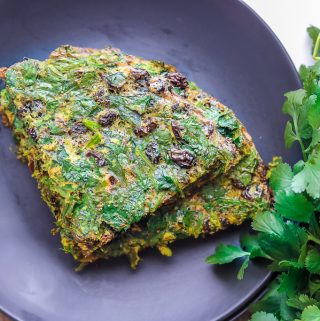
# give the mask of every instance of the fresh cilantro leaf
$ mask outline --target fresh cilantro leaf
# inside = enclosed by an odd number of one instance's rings
[[[256,216],[252,223],[252,228],[256,231],[272,234],[280,235],[283,233],[284,229],[283,222],[281,219],[277,214],[269,212],[265,212],[261,214],[257,216]]]
[[[320,274],[320,251],[315,248],[309,250],[305,260],[305,263],[306,267],[310,273],[315,274]]]
[[[303,65],[302,64],[299,68],[299,73],[300,79],[301,79],[303,83],[307,80],[309,74],[309,70],[307,66]],[[306,91],[307,93],[308,95],[308,91]]]
[[[301,321],[320,321],[320,309],[316,306],[312,305],[314,306],[309,306],[304,309],[301,315]]]
[[[317,238],[320,238],[320,230],[319,221],[316,215],[314,213],[311,217],[310,223],[309,226],[309,230],[312,235]],[[319,208],[316,208],[317,211],[319,211]]]
[[[300,286],[301,281],[303,278],[304,271],[293,268],[290,268],[288,272],[289,273],[283,273],[280,278],[279,287],[278,291],[280,292],[278,293],[285,293],[288,297],[292,297]]]
[[[282,190],[289,191],[291,190],[291,186],[293,177],[294,175],[291,169],[290,165],[289,165],[285,163],[280,163],[278,166],[271,171],[270,182],[270,186],[275,193]]]
[[[286,148],[290,148],[294,142],[298,140],[298,138],[294,131],[293,132],[292,123],[291,121],[288,121],[286,127],[284,131],[284,141]]]
[[[276,280],[271,283],[268,287],[268,289],[262,299],[254,303],[250,306],[250,310],[252,313],[262,311],[269,313],[271,313],[277,316],[280,314],[280,310],[279,303],[283,294],[279,293],[278,288],[279,290],[279,286],[277,278]]]
[[[293,173],[296,174],[300,172],[304,168],[305,164],[305,162],[303,160],[299,160],[293,167]]]
[[[304,228],[300,227],[292,222],[289,222],[284,225],[283,231],[281,235],[273,234],[261,234],[259,240],[259,244],[264,252],[271,257],[274,261],[278,262],[278,270],[282,270],[281,266],[291,267],[290,266],[299,268],[304,266],[299,262],[300,254],[302,248],[308,240],[308,235]]]
[[[320,129],[314,129],[312,133],[312,138],[309,146],[311,147],[309,148],[313,148],[317,146],[320,142]]]
[[[284,321],[290,321],[294,320],[295,316],[296,316],[295,311],[295,310],[287,305],[287,296],[282,294],[280,302],[280,314],[281,318],[280,319]]]
[[[262,250],[259,244],[258,235],[256,235],[244,234],[241,238],[240,243],[242,248],[247,251],[250,252],[250,259],[256,258],[257,257],[268,258],[268,257]]]
[[[275,208],[279,214],[283,216],[288,219],[294,220],[300,222],[304,222],[308,223],[314,210],[313,205],[308,201],[304,195],[300,194],[296,194],[292,193],[288,194],[284,191],[276,193],[275,199],[276,203],[275,204]]]
[[[206,258],[206,262],[210,264],[222,264],[229,263],[233,261],[238,258],[239,258],[251,255],[250,254],[249,252],[244,251],[240,248],[236,246],[232,245],[228,245],[220,244],[216,249],[215,254],[211,255]]]
[[[320,281],[318,276],[316,275],[311,275],[309,278],[308,285],[308,289],[310,293],[311,296],[316,296],[314,295],[319,294],[320,290]]]
[[[308,296],[309,295],[302,294],[301,295],[288,299],[287,303],[288,305],[289,306],[302,311],[304,309],[308,306],[317,304],[317,300]]]
[[[250,259],[248,255],[245,260],[243,262],[237,275],[237,279],[240,280],[242,280],[244,276],[244,272],[247,267],[248,269]]]
[[[238,274],[239,279],[243,278],[244,271],[249,264],[249,260],[258,257],[270,259],[269,270],[280,273],[267,292],[261,300],[254,304],[252,311],[256,313],[252,317],[252,321],[273,321],[277,320],[286,321],[320,321],[320,226],[319,221],[320,201],[320,61],[309,67],[301,66],[300,75],[304,88],[285,94],[286,100],[283,106],[283,112],[293,117],[287,124],[285,130],[285,141],[286,147],[291,147],[296,140],[301,148],[303,159],[297,162],[292,168],[278,159],[270,163],[270,186],[274,193],[274,211],[259,214],[253,219],[252,228],[259,233],[255,235],[246,235],[241,238],[241,245],[243,249],[221,248],[213,257],[213,262],[230,262],[239,257],[243,257],[243,263]],[[319,35],[320,29],[311,26],[308,31],[315,44],[320,47]],[[316,47],[313,53],[316,59],[320,59],[320,55]]]
[[[307,31],[311,39],[312,39],[313,45],[314,46],[317,39],[318,35],[320,31],[320,29],[316,27],[311,25],[311,26],[307,28]]]
[[[317,103],[315,94],[314,96],[313,94],[315,102],[308,108],[308,113],[307,115],[309,123],[312,127],[314,129],[319,129],[320,125],[320,106],[319,102]]]
[[[299,114],[301,105],[306,93],[304,89],[299,89],[295,91],[287,92],[285,95],[287,99],[284,104],[282,109],[283,113],[288,114],[292,117],[296,117]]]
[[[320,197],[320,155],[317,155],[310,158],[305,164],[303,169],[299,173],[294,176],[292,183],[292,188],[295,193],[300,193],[306,190],[311,197],[316,199]]]
[[[270,313],[260,312],[256,312],[252,317],[250,320],[251,321],[279,321],[274,315]]]

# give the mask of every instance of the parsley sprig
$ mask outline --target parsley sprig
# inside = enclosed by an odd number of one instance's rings
[[[269,270],[278,273],[276,278],[262,299],[251,307],[253,314],[251,321],[320,321],[320,227],[319,223],[320,201],[320,62],[318,58],[318,53],[320,41],[320,29],[312,26],[308,28],[308,32],[313,41],[313,56],[317,62],[311,67],[301,66],[299,73],[304,87],[298,90],[286,93],[286,100],[283,106],[283,112],[291,117],[285,128],[284,138],[286,147],[290,148],[295,143],[299,143],[303,158],[292,167],[277,157],[270,165],[270,186],[274,194],[274,205],[272,210],[256,216],[252,223],[252,229],[258,233],[245,235],[240,240],[241,247],[230,245],[219,245],[213,255],[206,258],[208,264],[222,264],[229,263],[237,259],[242,259],[243,263],[238,274],[238,279],[242,279],[251,259],[262,258],[267,260]]]

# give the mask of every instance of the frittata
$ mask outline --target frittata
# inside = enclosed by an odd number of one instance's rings
[[[175,201],[188,195],[194,185],[198,186],[225,172],[238,163],[243,156],[246,133],[232,112],[214,98],[202,91],[173,67],[159,61],[150,61],[124,53],[111,47],[104,49],[86,49],[69,46],[63,46],[56,49],[46,61],[27,59],[8,68],[1,69],[0,76],[5,79],[5,88],[1,94],[1,108],[4,123],[12,128],[19,147],[18,157],[25,160],[37,181],[43,198],[54,213],[64,249],[73,254],[74,258],[82,262],[90,261],[95,253],[141,220],[151,215],[158,216],[158,209],[172,207]]]
[[[129,258],[132,268],[136,268],[140,260],[139,252],[149,247],[156,247],[162,255],[171,256],[172,252],[168,245],[176,240],[188,238],[211,235],[232,225],[240,225],[247,219],[252,218],[266,210],[270,209],[270,192],[266,179],[267,169],[260,157],[251,139],[248,136],[242,152],[243,157],[237,165],[226,173],[212,179],[194,193],[177,202],[173,208],[163,207],[157,215],[143,220],[133,226],[127,231],[118,236],[116,240],[93,253],[91,257],[86,258],[79,267],[80,269],[87,264],[100,258],[107,258],[125,255]]]

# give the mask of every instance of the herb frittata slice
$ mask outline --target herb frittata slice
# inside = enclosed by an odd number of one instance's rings
[[[238,129],[238,138],[231,140],[227,135],[239,124],[232,112],[212,97],[203,92],[173,67],[157,61],[151,61],[125,54],[114,48],[98,49],[85,49],[68,46],[62,46],[53,52],[46,61],[28,59],[0,71],[6,85],[1,95],[1,107],[4,122],[12,128],[19,145],[19,156],[26,161],[38,182],[43,198],[54,213],[65,251],[72,252],[76,259],[83,260],[143,218],[179,197],[184,197],[184,191],[207,174],[215,176],[225,172],[241,159],[240,147],[243,141],[243,133]]]
[[[247,219],[255,216],[270,208],[270,192],[267,183],[266,170],[253,144],[250,153],[241,160],[239,164],[229,172],[217,178],[210,181],[196,193],[188,198],[179,201],[174,208],[168,210],[164,207],[159,214],[139,222],[113,242],[95,252],[90,260],[114,257],[125,255],[129,257],[132,268],[136,268],[140,260],[139,252],[149,247],[156,247],[163,255],[171,256],[172,252],[168,245],[178,239],[211,235],[232,225],[240,225]],[[84,261],[80,267],[87,265]]]

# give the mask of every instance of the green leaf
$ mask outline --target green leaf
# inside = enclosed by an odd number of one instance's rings
[[[287,305],[287,297],[286,295],[282,295],[281,297],[280,304],[280,312],[281,320],[286,321],[292,321],[296,317],[295,310]]]
[[[288,121],[286,125],[284,134],[285,146],[287,148],[291,148],[292,144],[299,139],[297,137],[293,130],[292,126],[292,122],[290,121]]]
[[[314,46],[317,39],[318,35],[320,31],[320,29],[316,27],[311,25],[311,26],[307,28],[307,31],[311,39],[312,39],[313,45]]]
[[[272,234],[280,235],[284,232],[283,223],[280,217],[274,213],[269,212],[265,212],[261,214],[256,216],[252,223],[252,228],[256,231]]]
[[[303,98],[305,97],[305,93],[306,94],[304,89],[297,89],[299,90],[288,92],[284,95],[288,98],[287,99],[284,104],[282,109],[283,113],[288,114],[293,117],[299,114],[300,111],[299,108],[302,104]]]
[[[320,280],[318,275],[310,275],[308,283],[308,288],[311,296],[314,296],[315,294],[320,292]]]
[[[302,311],[304,309],[308,306],[317,304],[317,300],[308,296],[309,295],[302,294],[301,295],[288,299],[287,303],[288,305],[289,306]]]
[[[247,267],[249,266],[249,262],[250,260],[249,256],[247,257],[246,258],[241,266],[239,271],[237,275],[237,279],[240,280],[242,280],[244,276],[244,272]]]
[[[320,251],[315,248],[309,250],[306,257],[305,262],[306,267],[310,273],[315,274],[320,274]]]
[[[259,244],[258,235],[243,234],[241,237],[240,243],[242,248],[247,251],[250,252],[250,259],[252,259],[258,257],[267,258],[267,256],[262,250]]]
[[[293,173],[296,174],[300,172],[304,168],[305,164],[305,162],[303,160],[299,160],[293,167]]]
[[[319,129],[320,125],[320,104],[314,103],[309,107],[308,114],[308,120],[313,129]]]
[[[120,88],[123,86],[126,81],[126,76],[121,72],[117,72],[113,74],[106,75],[105,78],[108,84],[113,87]]]
[[[222,244],[217,247],[215,252],[213,255],[209,256],[206,258],[206,262],[210,264],[222,264],[229,263],[233,261],[238,258],[239,258],[251,255],[250,254],[249,252],[244,251],[240,248],[236,246],[232,245],[226,245]]]
[[[260,312],[255,312],[250,320],[253,321],[279,321],[274,315],[270,313]]]
[[[285,191],[281,191],[276,194],[275,199],[275,208],[279,214],[286,218],[300,222],[304,222],[308,223],[314,210],[313,205],[308,201],[304,195],[300,194],[296,194],[292,193],[288,194],[287,195]]]
[[[301,316],[301,321],[320,321],[320,309],[316,306],[312,305],[314,306],[309,306],[304,309]]]
[[[256,312],[263,311],[277,315],[280,313],[280,309],[279,302],[280,302],[283,295],[283,294],[279,293],[278,289],[279,287],[278,280],[274,280],[268,287],[267,291],[263,297],[263,298],[258,301],[253,303],[250,307],[250,311],[253,313]]]
[[[98,131],[101,127],[98,123],[89,119],[83,119],[82,122],[87,128],[94,132]]]
[[[311,146],[312,148],[319,144],[320,140],[320,129],[314,129],[312,133],[312,139],[310,144],[310,148]]]
[[[306,82],[309,75],[309,71],[308,67],[304,66],[306,65],[301,65],[299,69],[299,73],[301,81],[302,81],[304,84],[305,80]]]
[[[273,266],[274,270],[278,270],[282,271],[281,265],[287,267],[291,266],[301,268],[305,265],[299,262],[300,254],[302,249],[305,245],[308,240],[308,235],[305,229],[291,222],[289,222],[284,225],[284,229],[282,235],[270,234],[261,234],[259,239],[259,243],[263,251],[277,262],[278,262],[278,269],[276,269],[276,266]]]
[[[291,190],[291,186],[293,177],[294,175],[291,169],[290,165],[289,165],[285,163],[280,163],[276,168],[272,169],[270,179],[270,186],[275,193],[282,190],[289,191]]]
[[[288,297],[292,297],[296,292],[298,288],[300,285],[301,280],[303,277],[303,272],[302,270],[298,270],[294,268],[290,268],[292,269],[289,269],[288,273],[282,273],[281,276],[279,286],[279,290],[278,288],[279,293],[283,293],[287,295]]]
[[[88,142],[86,145],[86,147],[90,148],[100,143],[102,139],[102,135],[98,133],[96,133]]]
[[[311,218],[311,220],[309,226],[309,230],[312,235],[317,238],[320,238],[320,228],[318,219],[314,213]],[[316,211],[319,211],[319,208],[316,208]]]
[[[312,157],[306,162],[304,167],[299,173],[294,176],[292,183],[292,188],[296,193],[300,193],[306,190],[309,195],[314,198],[319,198],[320,196],[320,156],[317,155]]]

